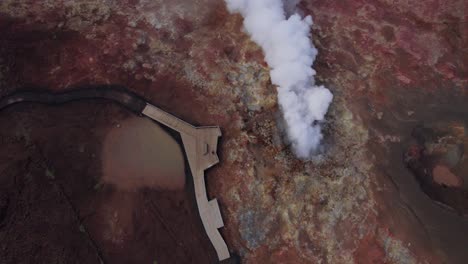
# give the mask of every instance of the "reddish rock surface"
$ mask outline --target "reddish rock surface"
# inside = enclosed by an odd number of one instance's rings
[[[299,4],[305,14],[312,14],[314,19],[313,33],[319,56],[315,64],[319,80],[332,89],[335,96],[325,129],[327,152],[307,162],[296,160],[282,139],[281,120],[276,103],[276,90],[271,84],[261,50],[243,33],[241,16],[228,14],[222,1],[215,0],[183,1],[49,1],[5,0],[0,3],[0,85],[2,96],[24,86],[41,86],[59,91],[75,85],[109,83],[125,85],[158,106],[194,124],[219,124],[224,131],[220,151],[221,163],[207,173],[208,193],[219,200],[226,226],[222,231],[231,251],[237,253],[244,263],[466,263],[468,220],[427,197],[403,161],[415,127],[420,124],[443,121],[467,124],[468,46],[468,6],[464,0],[426,1],[347,0],[343,1],[304,0]],[[83,261],[93,256],[83,245]],[[64,118],[59,111],[54,118]],[[68,134],[63,130],[64,141]]]
[[[462,180],[450,171],[450,169],[445,166],[441,165],[436,165],[432,171],[433,175],[433,179],[436,183],[450,187],[460,187],[462,184]]]

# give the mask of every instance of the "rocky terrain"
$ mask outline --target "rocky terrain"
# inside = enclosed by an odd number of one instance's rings
[[[276,99],[276,89],[271,83],[262,52],[242,30],[242,16],[229,14],[221,0],[176,1],[146,0],[41,1],[25,0],[2,0],[0,6],[0,96],[25,87],[42,87],[58,91],[88,84],[122,84],[161,108],[193,124],[222,126],[223,135],[220,148],[220,163],[206,173],[209,195],[219,200],[225,224],[222,233],[231,251],[245,263],[465,263],[468,256],[468,219],[464,216],[467,205],[466,193],[468,133],[468,4],[463,0],[347,0],[341,1],[303,0],[298,4],[304,14],[312,14],[314,22],[312,33],[320,55],[314,65],[319,81],[331,89],[335,96],[324,129],[326,136],[324,152],[308,161],[297,160],[284,140],[283,126]],[[25,160],[21,147],[29,137],[51,148],[36,155],[32,147],[30,156],[55,160],[61,157],[56,151],[88,145],[99,160],[99,141],[83,128],[70,133],[86,120],[67,116],[97,116],[90,125],[107,128],[125,117],[120,110],[90,103],[85,105],[70,106],[69,110],[42,110],[30,105],[2,113],[2,134],[15,128],[16,140],[17,149],[4,148],[0,151],[2,170],[10,181],[35,173],[33,168],[21,164],[6,170],[4,160]],[[155,240],[135,246],[135,231],[124,237],[117,232],[130,226],[151,223],[145,215],[128,219],[117,219],[110,230],[105,244],[80,245],[80,263],[92,263],[96,249],[108,248],[103,259],[126,262],[119,254],[144,252],[162,242]],[[142,193],[128,196],[109,196],[113,203],[145,208]],[[0,238],[5,232],[5,215],[9,216],[8,197],[3,190],[0,195]],[[208,258],[177,260],[198,263],[212,260],[208,246],[187,241]],[[64,184],[73,184],[79,175],[68,175],[64,167],[56,177]],[[64,204],[45,203],[42,210],[58,212]],[[70,241],[82,241],[76,231],[66,231]],[[84,229],[91,233],[100,223],[85,222]],[[99,177],[99,168],[89,166],[89,177]],[[419,132],[421,127],[432,130],[430,138]],[[71,200],[83,204],[79,191]],[[35,127],[40,125],[56,127],[54,131]],[[0,254],[11,251],[2,243]],[[52,149],[52,137],[61,147]],[[41,254],[40,248],[32,248],[31,254]],[[24,236],[8,243],[22,243]],[[37,232],[43,227],[37,226],[27,232]],[[76,159],[74,152],[68,152],[69,159]],[[157,260],[162,263],[173,261],[169,258]],[[113,214],[117,218],[125,218],[125,214]]]

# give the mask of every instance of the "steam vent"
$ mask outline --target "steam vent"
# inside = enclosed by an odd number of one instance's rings
[[[63,263],[110,264],[239,263],[420,264],[468,264],[468,2],[464,0],[146,0],[0,0],[0,264],[40,264]]]

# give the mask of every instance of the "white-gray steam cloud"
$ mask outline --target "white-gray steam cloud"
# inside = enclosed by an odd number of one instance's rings
[[[244,27],[250,35],[252,40],[262,47],[265,55],[265,59],[271,69],[270,74],[272,83],[278,86],[278,101],[287,125],[287,132],[295,153],[299,158],[307,158],[317,150],[323,137],[320,125],[334,96],[326,87],[315,85],[314,75],[317,73],[311,68],[318,52],[309,38],[312,21],[311,15],[302,19],[297,13],[286,18],[282,0],[225,0],[230,13],[239,12],[244,18]]]

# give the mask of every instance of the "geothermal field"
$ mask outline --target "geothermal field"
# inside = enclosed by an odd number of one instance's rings
[[[362,264],[391,263],[468,264],[468,2],[464,0],[126,0],[0,0],[0,264],[33,263],[139,264],[144,263],[295,263]]]

